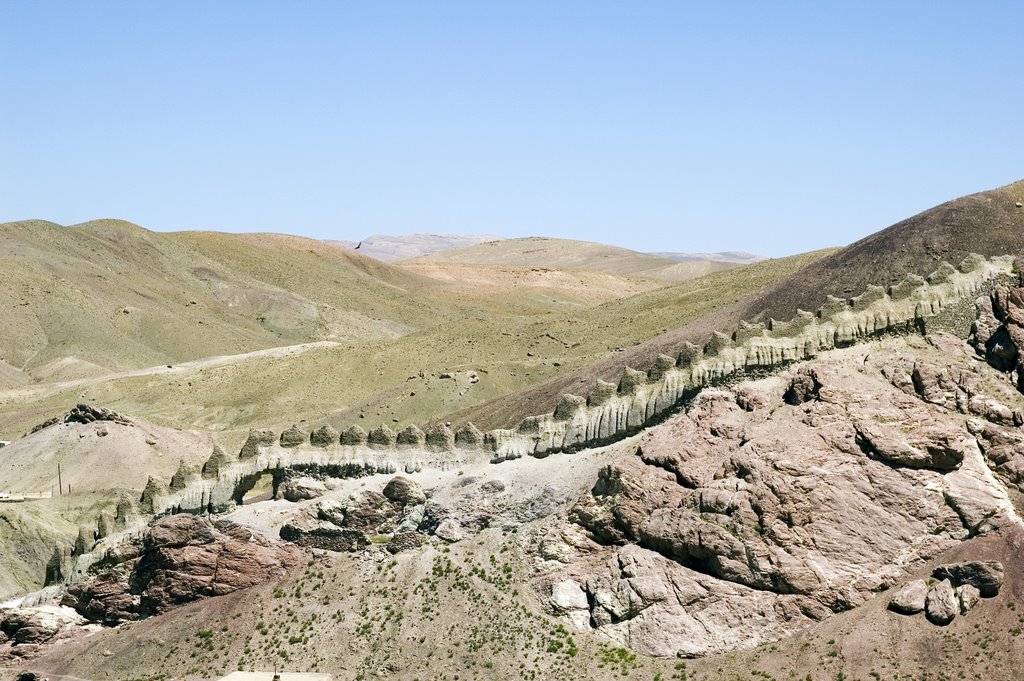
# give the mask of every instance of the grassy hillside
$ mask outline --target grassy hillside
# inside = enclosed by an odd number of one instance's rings
[[[682,262],[598,243],[539,237],[530,237],[489,242],[403,261],[410,264],[436,263],[531,267],[572,270],[590,270],[625,276],[652,278],[664,281],[680,281],[737,266],[732,263],[708,261]]]
[[[0,224],[0,308],[5,310],[5,332],[0,337],[0,376],[8,386],[35,380],[60,380],[322,339],[359,343],[396,337],[435,320],[459,317],[461,310],[430,294],[436,283],[319,241],[291,237],[153,233],[126,222],[105,220],[68,227],[37,221]]]
[[[6,310],[4,334],[0,335],[0,388],[96,377],[116,372],[328,339],[348,346],[385,341],[432,326],[492,314],[533,315],[590,305],[647,291],[663,284],[600,272],[496,268],[423,266],[423,274],[368,258],[346,248],[311,239],[273,234],[228,234],[209,232],[155,233],[124,221],[102,220],[66,227],[38,220],[0,224],[0,309]]]
[[[545,309],[540,302],[529,313],[508,311],[509,299],[518,299],[521,309],[527,299],[506,291],[505,312],[478,307],[475,312],[449,322],[439,318],[437,324],[385,342],[311,347],[285,355],[263,353],[216,363],[200,362],[161,371],[65,385],[36,385],[0,392],[0,432],[16,436],[49,414],[62,411],[81,398],[167,425],[237,431],[253,426],[281,427],[300,420],[329,421],[338,426],[357,422],[369,428],[379,424],[423,423],[484,404],[623,354],[622,350],[754,294],[826,253],[821,252],[760,263],[653,290],[598,305],[562,304]],[[516,420],[539,407],[526,400],[487,421]],[[592,275],[580,279],[584,288]]]

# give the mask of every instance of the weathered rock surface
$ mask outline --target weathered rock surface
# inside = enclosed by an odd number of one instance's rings
[[[969,434],[951,426],[928,425],[910,434],[903,431],[904,424],[858,422],[854,426],[857,434],[856,441],[866,452],[893,464],[944,471],[954,470],[960,466],[965,456],[965,440],[969,438]]]
[[[281,447],[288,448],[292,448],[300,446],[304,444],[308,441],[309,437],[305,430],[295,424],[281,433],[279,442]]]
[[[257,457],[261,453],[261,448],[271,446],[275,443],[276,439],[275,433],[270,430],[251,429],[245,442],[239,452],[239,459],[244,460]]]
[[[1000,287],[995,290],[988,300],[979,301],[979,319],[973,327],[972,342],[979,353],[983,355],[990,365],[1000,371],[1010,373],[1019,390],[1024,391],[1024,287]]]
[[[919,579],[911,582],[899,590],[890,601],[889,608],[896,612],[910,615],[922,612],[925,608],[928,586],[924,580]]]
[[[227,523],[214,526],[199,517],[181,514],[162,519],[152,527],[144,540],[140,555],[102,571],[94,578],[70,587],[62,603],[92,621],[111,625],[160,613],[187,602],[228,593],[255,585],[281,574],[285,568],[299,560],[299,555],[285,548],[272,545],[246,529]]]
[[[426,500],[426,496],[419,484],[403,476],[396,476],[383,488],[383,495],[392,501],[402,505],[415,505],[424,503]]]
[[[278,489],[278,493],[280,497],[288,501],[295,502],[317,498],[326,493],[327,487],[322,481],[307,477],[301,477],[288,480],[282,483]]]
[[[1005,490],[992,478],[973,435],[950,414],[965,402],[926,387],[943,384],[929,351],[909,362],[904,354],[803,368],[787,380],[771,379],[736,391],[704,391],[687,411],[642,435],[635,459],[618,460],[602,470],[591,492],[578,500],[570,515],[600,546],[608,561],[602,569],[584,552],[540,548],[572,574],[589,573],[585,586],[591,622],[614,639],[654,654],[692,656],[770,640],[872,599],[878,591],[900,584],[904,569],[922,564],[966,539],[1007,523],[1012,512]],[[891,609],[909,614],[925,610],[932,621],[947,622],[961,610],[959,585],[993,588],[997,569],[951,568],[935,576],[946,584],[933,594],[921,580],[907,584],[891,598]],[[965,365],[944,368],[947,376],[970,374],[968,356],[958,349]],[[751,389],[768,396],[770,386],[777,386],[774,398],[748,399]],[[963,391],[963,376],[947,384],[953,393]],[[921,387],[914,388],[913,366]]]
[[[325,448],[340,443],[340,435],[338,431],[328,423],[312,431],[310,438],[310,444],[316,447]]]
[[[954,586],[969,585],[978,589],[980,596],[988,598],[996,596],[1002,587],[1004,579],[1003,565],[997,561],[971,561],[959,563],[943,565],[935,569],[933,576],[937,579],[950,581]]]
[[[950,623],[960,611],[960,604],[950,580],[942,580],[928,591],[925,604],[925,613],[928,620],[937,625],[945,625]]]
[[[571,580],[564,580],[553,585],[550,602],[556,610],[563,612],[578,610],[588,609],[589,607],[586,591],[576,582]]]
[[[981,596],[979,590],[971,584],[965,584],[956,588],[957,597],[960,607],[960,614],[966,614],[975,605],[979,602]]]
[[[805,367],[796,372],[783,396],[784,401],[788,404],[793,405],[799,405],[817,399],[821,384],[819,377],[814,369]]]
[[[307,509],[284,525],[280,531],[281,538],[301,546],[317,548],[340,552],[358,551],[369,546],[374,536],[395,534],[391,541],[397,540],[396,551],[418,546],[421,539],[404,535],[414,534],[422,515],[422,505],[403,503],[369,490],[344,500],[326,499]],[[408,498],[416,498],[413,490]]]
[[[27,645],[43,643],[51,639],[64,629],[83,622],[82,618],[70,609],[45,606],[36,607],[0,609],[0,632],[4,641],[9,640],[16,645]]]

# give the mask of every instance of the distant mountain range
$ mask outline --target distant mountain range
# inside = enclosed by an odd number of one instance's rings
[[[502,239],[498,236],[484,235],[469,236],[417,233],[406,235],[395,236],[389,235],[372,235],[358,242],[343,240],[336,240],[328,242],[356,250],[362,255],[385,261],[399,260],[422,256]]]
[[[372,235],[360,241],[340,240],[327,241],[357,251],[362,255],[385,261],[409,259],[463,248],[489,242],[505,241],[504,237],[492,235],[446,235],[423,233],[417,233],[406,235]],[[739,250],[713,253],[692,253],[664,252],[646,253],[648,255],[676,262],[716,262],[737,265],[750,264],[766,258]]]
[[[728,251],[724,252],[704,253],[653,252],[648,254],[654,256],[659,257],[678,262],[686,262],[705,261],[722,262],[741,265],[742,264],[749,264],[766,259],[765,257],[741,251]]]

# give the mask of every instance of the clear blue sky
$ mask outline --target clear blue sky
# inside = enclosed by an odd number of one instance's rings
[[[1024,178],[1024,3],[1020,2],[511,2],[53,2],[0,0],[0,220],[43,218],[64,224],[116,216],[159,230],[279,231],[328,238],[358,238],[373,233],[441,232],[553,235],[614,243],[642,250],[743,250],[778,255],[849,242],[941,201]]]

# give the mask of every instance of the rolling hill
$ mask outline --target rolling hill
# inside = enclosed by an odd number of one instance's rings
[[[458,308],[430,295],[437,283],[316,240],[270,235],[230,235],[203,233],[157,234],[123,221],[103,220],[67,227],[40,221],[0,224],[0,308],[5,309],[5,332],[0,340],[0,373],[8,385],[43,380],[64,380],[192,359],[319,340],[357,343],[396,337],[428,323],[458,316]]]
[[[351,250],[357,250],[362,255],[384,261],[391,261],[412,258],[502,239],[502,237],[487,235],[482,236],[417,233],[405,235],[372,235],[360,241],[328,241],[328,243],[339,245]]]
[[[402,265],[419,272],[427,263],[434,265],[446,264],[526,267],[537,268],[598,271],[623,276],[653,279],[672,282],[681,281],[736,266],[735,263],[704,260],[683,262],[598,243],[540,237],[529,237],[488,242],[403,261]]]

